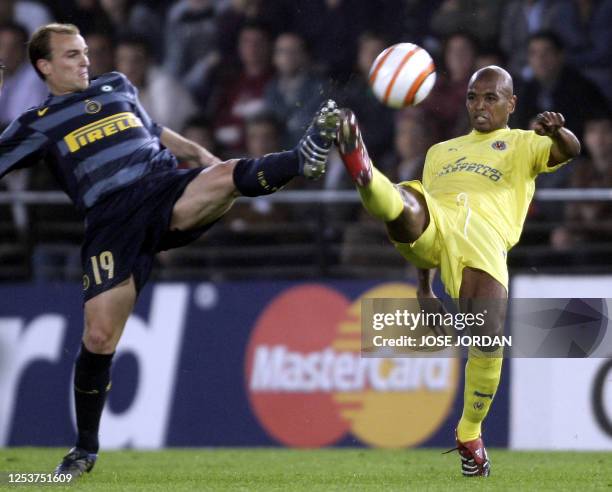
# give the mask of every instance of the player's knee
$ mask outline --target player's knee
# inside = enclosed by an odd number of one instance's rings
[[[237,161],[235,159],[216,164],[201,172],[193,181],[189,186],[183,196],[188,199],[182,201],[187,203],[198,202],[204,203],[215,202],[223,202],[230,201],[238,195],[233,180],[233,170]]]
[[[174,206],[171,223],[173,229],[185,230],[212,222],[224,214],[231,206],[238,194],[233,182],[233,170],[235,166],[236,160],[229,160],[215,165],[203,171],[198,177],[194,179]]]
[[[429,223],[429,217],[424,198],[416,192],[401,186],[396,186],[402,197],[404,204],[404,210],[395,220],[386,223],[388,233],[392,240],[402,243],[411,243],[415,241],[420,237],[427,227]]]
[[[97,319],[95,320],[89,320],[86,324],[85,332],[83,338],[83,342],[88,350],[92,352],[101,354],[114,352],[118,340],[116,334],[116,330],[110,320],[104,319]]]
[[[205,176],[205,186],[211,189],[213,189],[220,200],[229,200],[234,198],[237,196],[237,192],[233,178],[233,173],[238,159],[231,159],[214,165],[200,176]]]

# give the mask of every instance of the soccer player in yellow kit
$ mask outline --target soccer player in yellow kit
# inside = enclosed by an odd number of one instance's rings
[[[403,256],[419,269],[418,295],[420,299],[435,298],[431,285],[435,269],[439,268],[447,292],[465,312],[472,311],[480,300],[501,306],[488,315],[483,335],[503,334],[508,284],[506,253],[519,239],[538,174],[553,171],[580,153],[580,143],[571,131],[564,127],[564,118],[560,113],[546,112],[538,115],[534,132],[507,128],[509,115],[514,111],[517,99],[513,92],[512,78],[503,68],[488,65],[474,73],[468,85],[466,104],[472,128],[469,134],[432,146],[427,153],[422,181],[410,181],[394,185],[372,165],[363,142],[355,116],[350,110],[343,110],[337,144],[343,161],[357,187],[364,207],[374,216],[385,222],[390,239]],[[488,412],[500,380],[502,361],[502,349],[481,349],[471,346],[465,371],[464,408],[456,432],[457,448],[460,454],[463,474],[467,476],[489,476],[490,464],[481,436],[481,424]]]

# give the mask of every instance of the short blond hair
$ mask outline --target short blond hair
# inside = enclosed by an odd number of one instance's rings
[[[28,44],[28,53],[30,61],[39,77],[45,81],[45,76],[37,67],[36,62],[41,59],[51,60],[51,55],[50,38],[52,33],[61,34],[77,35],[80,34],[78,27],[72,24],[51,23],[40,27],[33,33]]]

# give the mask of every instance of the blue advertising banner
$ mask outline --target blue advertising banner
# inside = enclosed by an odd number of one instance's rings
[[[454,429],[461,413],[464,363],[460,358],[363,358],[360,354],[360,307],[362,297],[407,297],[416,294],[411,284],[328,280],[308,282],[157,283],[149,285],[141,294],[134,314],[128,322],[114,360],[111,390],[101,425],[101,446],[108,448],[158,448],[168,446],[375,446],[379,447],[452,446]],[[83,323],[80,286],[73,284],[6,285],[0,286],[0,446],[68,446],[74,439],[74,412],[72,408],[72,375],[74,359],[79,346]],[[508,446],[508,359],[496,399],[486,423],[487,443],[491,446]]]

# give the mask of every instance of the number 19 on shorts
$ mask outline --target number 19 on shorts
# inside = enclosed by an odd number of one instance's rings
[[[95,285],[100,285],[103,281],[103,276],[105,281],[107,279],[110,280],[114,278],[114,260],[112,252],[108,251],[104,251],[97,256],[93,256],[90,258]]]

